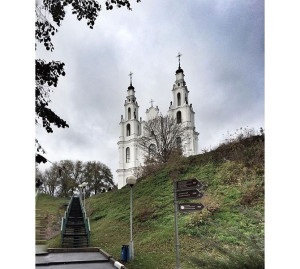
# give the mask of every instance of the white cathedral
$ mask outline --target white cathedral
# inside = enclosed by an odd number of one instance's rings
[[[145,123],[139,115],[139,107],[135,95],[135,89],[132,84],[132,73],[130,73],[130,86],[128,87],[127,94],[124,106],[125,108],[125,118],[121,114],[120,131],[121,131],[118,143],[119,157],[119,169],[117,170],[118,180],[118,188],[120,189],[126,185],[126,178],[133,175],[135,168],[143,166],[145,153],[140,147],[138,142],[139,138],[145,135],[143,128]],[[184,128],[184,139],[179,138],[183,141],[182,147],[183,155],[188,156],[197,154],[198,148],[198,137],[199,133],[195,131],[195,113],[191,104],[189,104],[188,94],[189,92],[184,79],[184,72],[180,65],[180,58],[181,54],[179,53],[177,57],[179,58],[179,65],[175,74],[176,78],[172,91],[173,96],[173,100],[170,104],[167,114],[175,118],[177,122],[182,124]],[[159,111],[158,107],[153,107],[153,102],[151,102],[151,107],[146,110],[146,119],[147,121],[152,119],[159,115]]]

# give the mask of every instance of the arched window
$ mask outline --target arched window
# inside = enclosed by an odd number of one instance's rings
[[[128,146],[126,149],[126,163],[129,163],[130,161],[130,149]]]
[[[131,135],[131,131],[130,124],[127,124],[126,128],[126,132],[127,136],[130,136]]]
[[[177,93],[177,106],[181,106],[181,94],[179,93]]]
[[[129,106],[128,111],[128,120],[132,119],[131,118],[131,108]]]
[[[181,111],[179,111],[176,113],[176,117],[177,123],[181,123],[182,122]]]
[[[149,157],[153,157],[156,152],[156,148],[155,144],[150,144],[149,149]]]
[[[177,148],[181,148],[182,144],[181,139],[181,137],[177,137],[176,140],[176,144]]]

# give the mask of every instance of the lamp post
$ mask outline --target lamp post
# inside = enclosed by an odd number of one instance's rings
[[[85,209],[85,192],[86,186],[89,184],[86,182],[84,182],[79,185],[77,186],[80,187],[83,191],[83,199],[84,211]]]
[[[131,186],[130,187],[130,236],[129,253],[129,259],[132,260],[134,259],[134,251],[133,234],[133,224],[132,217],[133,199],[133,186],[136,182],[136,178],[133,176],[129,176],[126,180],[127,185]]]

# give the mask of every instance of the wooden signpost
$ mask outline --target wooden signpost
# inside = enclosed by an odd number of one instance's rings
[[[203,193],[198,190],[203,187],[202,183],[195,178],[191,179],[179,181],[174,180],[174,208],[175,230],[175,240],[176,262],[176,269],[180,269],[179,251],[179,247],[178,224],[178,210],[181,212],[189,212],[200,211],[205,207],[200,203],[184,203],[178,204],[177,200],[184,199],[199,199],[203,197]]]
[[[179,190],[193,188],[201,189],[202,187],[202,183],[200,182],[195,178],[192,179],[180,181],[177,181],[176,184],[177,190]]]
[[[185,212],[200,211],[204,208],[204,205],[200,203],[182,203],[178,205],[180,213],[181,212]]]
[[[203,197],[203,193],[199,192],[199,190],[197,189],[192,189],[190,190],[177,191],[176,193],[177,197],[177,199],[195,199]]]

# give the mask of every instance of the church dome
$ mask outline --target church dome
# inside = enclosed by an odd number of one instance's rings
[[[179,66],[177,72],[176,70],[176,74],[183,73],[183,69]]]
[[[133,88],[132,83],[128,88],[128,90],[134,90],[134,86]]]

